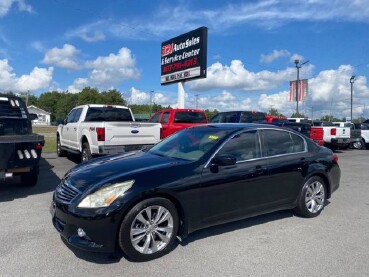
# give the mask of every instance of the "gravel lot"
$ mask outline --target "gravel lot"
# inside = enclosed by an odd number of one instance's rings
[[[369,159],[369,151],[347,150],[338,153],[340,166],[342,170],[341,187],[333,196],[321,215],[313,220],[296,217],[289,211],[278,212],[245,220],[206,229],[194,233],[177,245],[176,249],[163,258],[145,263],[131,263],[122,256],[82,252],[68,247],[62,240],[52,225],[49,210],[52,193],[62,176],[76,162],[66,158],[56,158],[55,154],[45,154],[41,162],[41,172],[38,185],[32,188],[22,187],[13,182],[0,182],[0,276],[7,276],[192,276],[351,276],[369,276],[369,183],[368,179]]]

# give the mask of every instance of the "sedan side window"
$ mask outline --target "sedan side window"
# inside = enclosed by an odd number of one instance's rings
[[[294,147],[294,152],[301,152],[305,151],[305,143],[303,139],[299,136],[291,133],[290,135],[293,141]]]
[[[305,151],[305,143],[303,139],[299,136],[292,133],[280,130],[263,130],[263,138],[266,145],[267,149],[268,156],[280,155]]]
[[[237,161],[243,161],[262,157],[261,156],[259,137],[257,131],[251,131],[236,135],[231,139],[222,147],[218,153],[218,155],[231,155],[235,157]]]

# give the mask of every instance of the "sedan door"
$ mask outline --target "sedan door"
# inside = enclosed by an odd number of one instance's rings
[[[302,136],[290,132],[285,130],[270,129],[266,129],[261,131],[264,144],[263,148],[268,159],[269,163],[269,174],[272,186],[269,187],[270,191],[270,198],[269,200],[271,205],[277,207],[286,205],[290,205],[297,199],[304,181],[304,177],[309,160],[309,154],[308,154],[305,141]]]
[[[248,214],[256,213],[267,208],[268,204],[270,191],[273,186],[270,181],[268,173],[268,164],[267,159],[261,157],[261,152],[259,135],[256,130],[241,133],[236,135],[223,145],[214,158],[227,156],[236,158],[236,164],[222,166],[209,163],[203,171],[202,180],[202,215],[203,225],[211,225],[229,221],[243,217]]]

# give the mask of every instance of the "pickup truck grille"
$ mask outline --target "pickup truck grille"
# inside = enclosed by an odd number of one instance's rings
[[[57,186],[56,191],[56,198],[62,202],[67,204],[71,203],[71,202],[77,195],[81,194],[81,192],[73,186],[72,186],[68,180],[64,180]]]

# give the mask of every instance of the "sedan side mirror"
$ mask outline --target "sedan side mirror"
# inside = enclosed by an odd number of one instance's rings
[[[236,164],[236,157],[235,157],[231,155],[221,155],[214,157],[212,160],[212,164],[222,166],[227,166]]]

